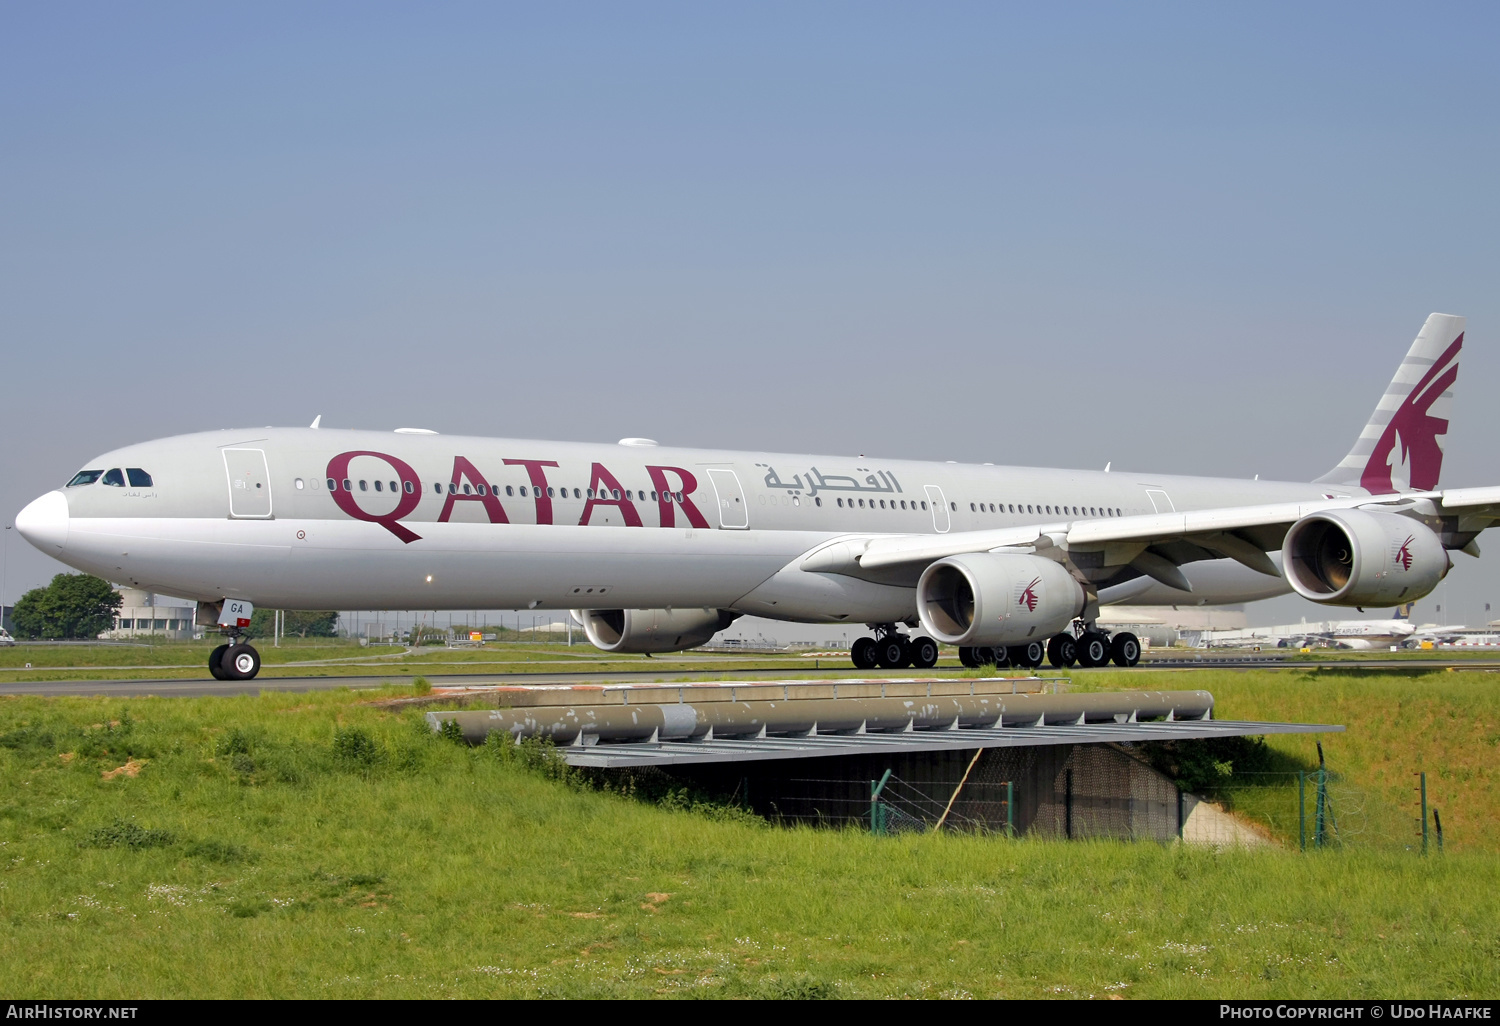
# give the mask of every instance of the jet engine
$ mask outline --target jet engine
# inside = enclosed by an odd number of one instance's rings
[[[1402,515],[1353,509],[1325,511],[1308,515],[1290,527],[1283,544],[1283,562],[1286,579],[1300,596],[1319,603],[1348,606],[1390,606],[1427,596],[1453,565],[1438,536],[1424,524]]]
[[[737,614],[714,609],[691,608],[687,609],[633,609],[573,610],[572,614],[581,624],[591,644],[607,652],[642,653],[681,651],[702,645],[733,622]]]
[[[923,627],[932,637],[944,643],[965,646],[1010,645],[1047,638],[1060,631],[1082,612],[1086,601],[1083,589],[1058,562],[1032,555],[995,553],[953,555],[928,565],[917,585],[917,609]]]

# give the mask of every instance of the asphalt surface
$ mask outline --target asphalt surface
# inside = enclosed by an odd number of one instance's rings
[[[9,682],[0,684],[0,695],[81,696],[160,696],[193,697],[247,695],[267,691],[308,692],[342,688],[367,689],[411,680],[412,672],[369,676],[262,677],[252,681],[218,681],[211,679],[151,679]],[[637,671],[575,672],[478,673],[445,675],[423,674],[434,686],[543,685],[638,683],[686,680],[796,678],[808,672],[806,667],[786,667],[761,670],[722,670],[664,671],[654,668]],[[1136,671],[1158,670],[1187,671],[1198,669],[1283,669],[1305,671],[1316,669],[1360,669],[1416,672],[1450,668],[1500,670],[1500,659],[1401,659],[1375,658],[1355,660],[1297,661],[1282,656],[1230,657],[1174,655],[1144,660]],[[961,672],[960,666],[940,666],[922,673],[937,675]],[[891,677],[910,676],[911,670],[887,671]],[[863,678],[880,677],[883,671],[864,671]],[[1037,672],[1046,677],[1054,672],[1046,666]]]

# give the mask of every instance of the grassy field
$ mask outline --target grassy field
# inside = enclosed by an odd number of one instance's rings
[[[852,996],[1494,996],[1500,989],[1500,806],[1492,776],[1498,738],[1495,674],[1459,673],[1423,677],[1204,672],[1150,683],[1214,689],[1222,716],[1342,721],[1351,731],[1326,738],[1331,762],[1349,781],[1396,801],[1412,766],[1426,766],[1453,825],[1444,856],[1355,843],[1333,851],[1209,851],[1146,843],[1065,843],[948,835],[873,838],[861,832],[773,828],[732,809],[646,801],[572,783],[496,748],[462,749],[429,734],[414,713],[380,710],[367,692],[204,699],[0,699],[0,991],[23,996]],[[1093,675],[1086,686],[1143,686],[1141,674]],[[1286,759],[1306,760],[1303,739],[1281,739]]]

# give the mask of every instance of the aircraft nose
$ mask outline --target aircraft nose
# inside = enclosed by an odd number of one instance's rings
[[[62,492],[54,490],[34,500],[16,515],[15,528],[35,547],[49,556],[57,557],[66,546],[69,531],[70,517],[67,499]]]

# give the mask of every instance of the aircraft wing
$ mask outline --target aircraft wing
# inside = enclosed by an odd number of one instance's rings
[[[802,570],[837,573],[890,583],[912,583],[929,563],[952,555],[1003,550],[1042,551],[1055,549],[1102,587],[1144,575],[1185,592],[1192,587],[1177,567],[1195,561],[1228,558],[1269,576],[1280,577],[1280,571],[1267,554],[1280,550],[1287,531],[1300,519],[1315,512],[1355,508],[1459,517],[1459,530],[1478,532],[1500,521],[1500,487],[1438,491],[1417,491],[1377,497],[1365,496],[1072,521],[936,535],[891,535],[844,539],[808,553],[801,561]]]

